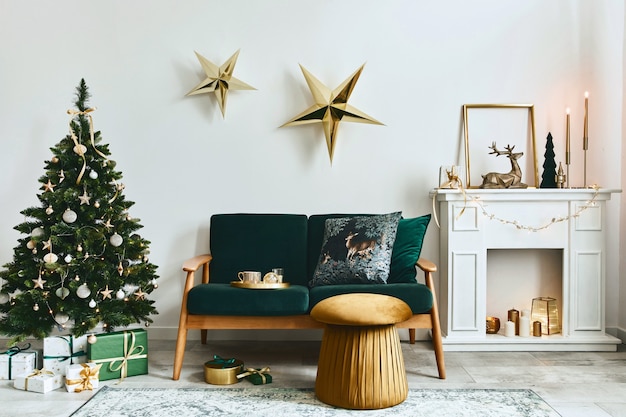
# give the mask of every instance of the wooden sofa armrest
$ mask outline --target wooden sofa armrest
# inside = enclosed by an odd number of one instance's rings
[[[183,270],[187,272],[186,279],[185,292],[189,291],[192,287],[194,283],[195,273],[202,265],[202,283],[208,283],[209,281],[208,266],[213,257],[209,254],[202,254],[188,259],[183,262]]]

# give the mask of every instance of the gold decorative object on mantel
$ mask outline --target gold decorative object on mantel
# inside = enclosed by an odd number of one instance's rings
[[[301,65],[300,66],[315,102],[315,103],[306,110],[296,116],[280,127],[292,126],[313,123],[322,123],[323,125],[330,160],[332,164],[336,142],[337,130],[341,121],[375,124],[382,125],[382,123],[376,120],[347,103],[365,64],[360,67],[353,74],[335,89],[331,90],[323,84]]]
[[[209,93],[214,93],[218,102],[223,117],[225,117],[225,112],[228,92],[232,90],[255,90],[255,88],[234,77],[233,72],[239,53],[238,49],[223,65],[219,67],[201,55],[197,51],[195,53],[207,77],[186,95],[188,96]]]
[[[476,186],[472,186],[471,182],[470,157],[470,144],[469,131],[468,114],[470,109],[528,109],[528,116],[529,130],[531,145],[531,149],[529,150],[533,157],[534,169],[534,183],[529,182],[533,187],[539,188],[539,174],[537,157],[536,152],[535,127],[534,116],[534,105],[530,104],[463,104],[463,111],[464,132],[465,140],[465,154],[466,184],[467,188],[476,188]]]
[[[489,153],[497,155],[495,156],[505,155],[510,159],[512,170],[507,173],[502,173],[492,172],[482,175],[483,182],[480,188],[528,188],[527,184],[521,182],[522,172],[517,160],[523,156],[523,152],[512,153],[515,146],[506,145],[505,151],[499,151],[496,146],[495,142],[489,147],[493,151]]]

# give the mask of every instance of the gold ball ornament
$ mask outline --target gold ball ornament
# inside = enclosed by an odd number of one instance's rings
[[[81,144],[79,144],[73,147],[73,151],[80,156],[84,155],[86,153],[87,149],[87,147]]]
[[[94,204],[95,209],[96,208],[99,208],[100,206],[99,200],[98,202],[97,200]]]
[[[87,340],[89,344],[95,344],[97,341],[97,337],[93,334],[92,334],[88,336]]]
[[[40,310],[39,309],[39,306],[36,302],[33,306],[33,310],[36,311]]]
[[[56,164],[57,163],[59,162],[59,158],[55,156],[51,158],[51,162]]]
[[[52,207],[47,207],[45,211],[47,215],[51,215],[54,211]]]
[[[33,240],[29,240],[26,245],[27,248],[31,250],[35,248],[36,246],[36,242]]]

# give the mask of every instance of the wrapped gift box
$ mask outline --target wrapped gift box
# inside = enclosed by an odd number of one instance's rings
[[[64,383],[64,377],[61,375],[45,369],[35,370],[31,373],[27,374],[22,374],[14,378],[14,387],[18,389],[41,393],[45,393],[63,387]]]
[[[35,369],[37,364],[38,352],[34,351],[29,351],[30,343],[27,347],[21,348],[15,346],[5,351],[0,353],[0,380],[8,380],[12,379],[17,375],[30,373]]]
[[[246,368],[244,373],[237,375],[237,379],[245,378],[255,385],[259,385],[268,384],[272,382],[272,377],[269,373],[270,369],[268,366],[263,368]]]
[[[134,329],[122,331],[102,334],[98,334],[96,342],[88,345],[88,362],[102,364],[100,371],[100,381],[120,378],[122,379],[128,376],[142,375],[148,373],[148,345],[147,332],[143,329]]]
[[[215,354],[213,360],[205,362],[204,369],[205,381],[210,384],[221,385],[234,384],[238,382],[238,378],[237,375],[243,371],[244,363],[240,360],[233,358],[225,359]]]
[[[43,368],[50,370],[57,374],[65,376],[68,365],[87,362],[87,335],[77,337],[70,335],[63,335],[44,338],[43,345]]]
[[[80,392],[82,391],[97,389],[99,386],[99,372],[102,365],[93,363],[81,363],[79,364],[69,365],[66,370],[65,385],[67,392]]]

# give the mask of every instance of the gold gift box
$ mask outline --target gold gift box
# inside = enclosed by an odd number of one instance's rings
[[[231,364],[227,365],[225,368],[223,364],[211,363],[211,361],[204,363],[204,374],[206,383],[217,385],[221,385],[236,384],[239,380],[236,376],[243,371],[244,362],[240,360],[236,360]]]

